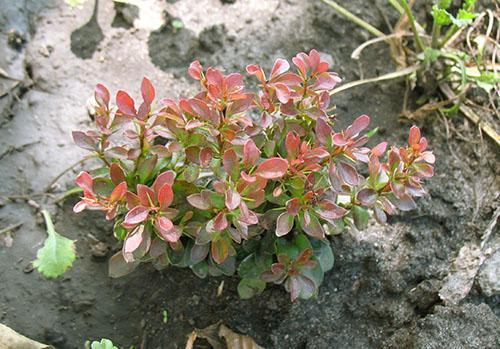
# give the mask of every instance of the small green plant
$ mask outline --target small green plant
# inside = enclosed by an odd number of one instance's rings
[[[102,339],[99,341],[91,341],[93,342],[87,341],[85,344],[85,349],[117,349],[119,348],[115,346],[111,340],[107,339]]]
[[[420,102],[425,105],[420,108],[424,114],[437,109],[443,112],[454,112],[462,106],[467,92],[471,85],[484,90],[489,95],[491,107],[498,111],[498,99],[493,97],[500,93],[498,89],[500,79],[494,46],[499,44],[492,35],[494,26],[500,23],[499,15],[490,10],[478,13],[473,10],[477,0],[461,0],[458,8],[453,6],[453,0],[436,0],[430,13],[433,22],[428,26],[421,25],[414,16],[410,5],[415,1],[399,0],[388,0],[388,2],[401,16],[392,34],[387,35],[342,7],[334,0],[321,0],[329,5],[342,15],[377,37],[362,45],[352,54],[355,59],[367,45],[382,41],[387,42],[391,49],[391,55],[399,70],[382,77],[351,83],[351,86],[405,76],[409,76],[426,90],[426,95]],[[492,126],[480,127],[500,145],[500,138]],[[403,106],[403,114],[410,118],[423,114],[406,111],[406,99]],[[437,87],[442,91],[441,102],[431,102],[435,97],[440,95],[436,92]],[[471,112],[463,113],[476,123],[479,117],[469,116]],[[413,40],[410,42],[405,39],[408,35],[407,29],[411,31]],[[480,26],[487,27],[484,33],[480,31]],[[455,102],[452,108],[444,108]]]
[[[74,241],[67,238],[61,235],[56,232],[50,215],[48,211],[42,209],[42,214],[44,218],[47,229],[48,236],[44,243],[44,246],[37,252],[37,259],[33,262],[33,266],[43,275],[48,278],[55,278],[61,276],[72,264],[76,258]]]
[[[416,208],[414,198],[424,195],[423,180],[433,176],[434,155],[427,148],[427,142],[416,125],[411,128],[407,146],[398,147],[382,142],[371,148],[367,147],[370,119],[367,115],[358,116],[346,129],[334,130],[337,118],[331,111],[329,92],[341,81],[338,75],[328,71],[328,63],[322,60],[315,49],[308,54],[300,53],[292,59],[295,71],[285,59],[277,59],[269,75],[259,65],[249,65],[246,72],[256,77],[260,84],[257,92],[246,91],[241,73],[225,74],[214,68],[204,69],[197,60],[188,69],[189,75],[199,82],[201,91],[191,98],[163,99],[155,104],[155,89],[146,77],[141,84],[142,101],[138,105],[125,91],[117,91],[116,106],[110,105],[110,92],[100,83],[95,89],[97,131],[73,131],[74,142],[102,160],[104,166],[93,173],[81,172],[75,181],[83,189],[83,198],[73,207],[76,213],[89,209],[105,211],[107,220],[115,220],[114,236],[124,244],[122,250],[110,259],[110,275],[119,276],[132,271],[140,261],[151,262],[159,269],[172,265],[191,268],[199,277],[239,274],[242,280],[237,288],[241,297],[248,298],[263,291],[267,283],[283,284],[293,299],[314,297],[326,271],[333,267],[333,253],[327,237],[341,232],[348,226],[365,229],[371,212],[378,221],[386,222],[386,215]],[[356,168],[367,167],[366,176],[361,175]]]

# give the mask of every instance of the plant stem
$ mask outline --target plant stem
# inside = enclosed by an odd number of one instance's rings
[[[401,6],[397,1],[398,0],[388,0],[388,1],[401,15],[404,14],[404,10]]]
[[[6,233],[15,229],[19,227],[23,224],[23,222],[19,222],[19,223],[14,224],[7,226],[7,227],[0,230],[0,235]]]
[[[433,21],[432,32],[431,47],[434,48],[438,48],[439,44],[439,39],[441,32],[441,25],[437,24],[435,20]]]
[[[399,1],[405,12],[410,22],[411,27],[414,34],[414,37],[418,48],[422,53],[425,49],[425,46],[418,32],[416,27],[416,23],[411,10],[406,0],[399,0]]]
[[[345,90],[358,86],[370,83],[394,79],[408,75],[409,75],[417,71],[421,67],[418,65],[414,65],[401,70],[382,75],[374,78],[366,79],[359,80],[348,83],[330,91],[330,95],[333,95]]]
[[[455,25],[454,25],[450,27],[445,34],[444,37],[440,43],[440,47],[443,47],[457,31],[458,31],[459,27]]]
[[[94,155],[89,155],[81,159],[67,168],[65,169],[61,172],[45,187],[44,192],[44,193],[48,192],[57,181],[65,174],[71,170],[75,167],[90,159],[94,157]]]
[[[360,26],[375,36],[380,37],[385,35],[385,34],[373,26],[352,13],[332,0],[320,0],[329,5],[333,8],[340,14],[345,17],[349,20],[356,24]]]

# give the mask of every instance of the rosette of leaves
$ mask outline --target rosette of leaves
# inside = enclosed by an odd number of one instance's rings
[[[258,65],[247,66],[247,72],[256,77],[260,84],[256,93],[246,90],[241,73],[225,74],[214,68],[204,69],[197,60],[190,65],[187,73],[200,83],[200,92],[190,98],[155,100],[155,89],[146,77],[141,84],[142,101],[138,104],[125,91],[118,91],[115,106],[110,103],[110,92],[100,83],[95,92],[97,130],[73,132],[75,142],[102,160],[103,166],[91,173],[83,172],[77,176],[77,183],[83,190],[82,200],[75,205],[75,212],[90,209],[105,211],[107,219],[114,220],[114,236],[123,243],[123,249],[110,259],[110,274],[115,277],[131,272],[141,262],[151,262],[159,269],[169,266],[188,267],[199,277],[237,274],[242,278],[238,288],[241,297],[248,298],[263,291],[268,283],[282,284],[290,292],[292,300],[316,295],[325,273],[333,267],[333,254],[327,237],[342,232],[347,226],[366,227],[370,212],[383,223],[387,214],[415,208],[414,198],[424,194],[422,180],[432,176],[434,159],[417,127],[411,128],[408,146],[402,147],[390,146],[384,141],[371,148],[367,146],[370,118],[365,115],[358,117],[348,128],[335,130],[336,116],[332,114],[329,93],[341,80],[313,49],[309,54],[300,53],[293,58],[294,71],[286,60],[278,58],[268,74]],[[358,171],[359,166],[366,166],[368,175],[363,177]]]

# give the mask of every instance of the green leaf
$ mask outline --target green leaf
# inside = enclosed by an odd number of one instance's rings
[[[364,230],[367,227],[369,218],[369,214],[367,210],[359,206],[353,206],[351,210],[353,217],[355,226],[360,230]]]
[[[438,0],[436,6],[442,9],[446,9],[450,7],[450,6],[453,1],[454,0]]]
[[[111,340],[107,339],[101,339],[101,341],[100,342],[96,341],[93,341],[91,345],[91,349],[117,349],[119,348],[115,346]]]
[[[237,287],[238,293],[241,299],[248,299],[253,297],[254,296],[263,292],[265,288],[266,284],[265,282],[259,279],[253,279],[243,278],[239,283]]]
[[[430,48],[426,48],[424,52],[424,60],[427,62],[436,62],[440,56],[442,51]]]
[[[55,230],[49,212],[45,210],[41,210],[46,224],[48,237],[45,241],[44,245],[37,253],[37,259],[33,262],[33,266],[43,275],[48,278],[55,278],[63,274],[67,269],[71,267],[73,262],[76,258],[74,241],[58,234]]]
[[[447,25],[452,24],[454,19],[453,16],[444,9],[443,9],[437,6],[439,5],[434,5],[431,12],[432,15],[435,23],[439,25]]]
[[[324,272],[328,271],[333,268],[334,262],[334,257],[332,249],[329,241],[327,239],[326,241],[314,239],[311,243],[313,247],[313,252],[321,267]]]
[[[65,3],[72,7],[79,7],[84,3],[87,1],[85,0],[65,0]]]
[[[477,13],[470,12],[466,10],[462,9],[461,8],[458,12],[458,13],[456,18],[452,18],[453,23],[458,26],[460,27],[465,26],[471,23],[479,14]]]
[[[182,21],[178,19],[173,19],[171,23],[172,27],[176,29],[180,29],[184,27],[184,25]]]

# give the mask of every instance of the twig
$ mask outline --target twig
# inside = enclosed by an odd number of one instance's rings
[[[489,223],[481,242],[481,249],[485,249],[484,248],[494,229],[497,223],[498,219],[500,215],[500,208],[497,208],[494,213],[492,218]]]
[[[358,86],[366,84],[371,83],[387,80],[396,79],[404,76],[409,75],[417,71],[420,67],[419,65],[415,65],[404,69],[386,74],[373,78],[366,79],[354,81],[343,85],[330,91],[330,95],[333,95],[345,90]]]
[[[16,229],[22,225],[23,223],[24,222],[20,222],[13,224],[6,227],[7,228],[0,229],[0,235],[1,235],[8,232]]]
[[[352,52],[351,57],[351,58],[356,60],[360,58],[359,57],[362,51],[363,50],[367,47],[373,44],[383,41],[388,41],[388,39],[397,38],[399,38],[403,36],[410,36],[413,34],[409,33],[395,33],[391,34],[378,37],[368,40],[359,46]]]
[[[469,107],[465,104],[461,103],[459,107],[460,111],[470,120],[479,127],[483,131],[500,147],[500,137],[493,127],[483,120]],[[451,99],[455,96],[455,95],[451,88],[448,84],[440,84],[439,86],[444,95]]]
[[[90,159],[96,157],[93,155],[88,155],[65,169],[60,173],[45,187],[44,192],[46,192],[50,191],[54,184],[65,174],[77,166],[81,164]]]
[[[413,32],[416,43],[419,50],[423,52],[425,49],[425,45],[424,45],[420,36],[418,32],[415,19],[412,13],[411,9],[406,0],[399,0],[400,4],[403,8],[410,22],[411,27]]]
[[[333,8],[340,14],[348,19],[354,23],[360,26],[375,36],[380,37],[385,35],[385,34],[373,26],[352,13],[332,0],[320,0],[329,5]]]

